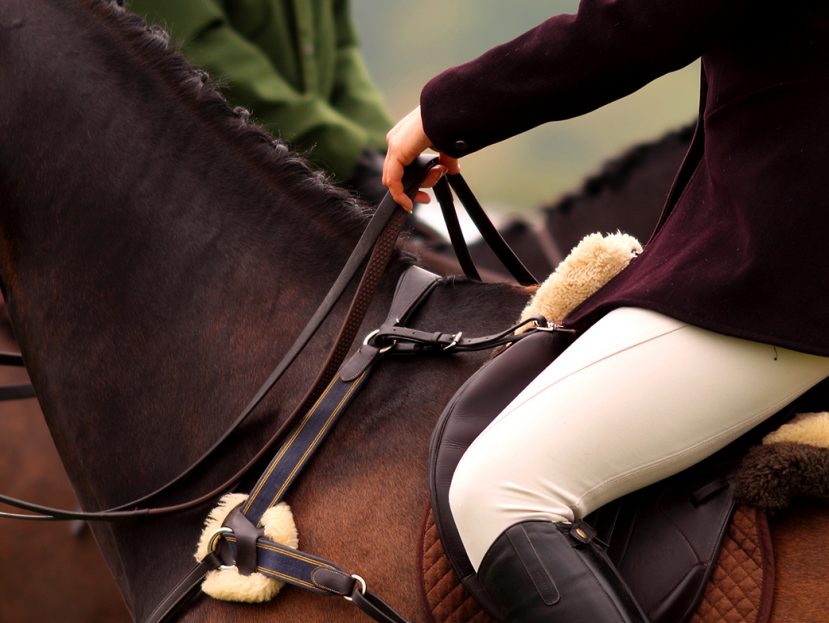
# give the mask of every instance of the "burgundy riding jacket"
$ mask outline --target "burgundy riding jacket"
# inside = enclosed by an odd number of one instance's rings
[[[630,93],[659,76],[702,58],[703,73],[700,118],[693,144],[679,172],[658,226],[642,254],[620,275],[572,313],[566,323],[583,328],[615,306],[645,307],[711,330],[829,357],[829,80],[829,3],[823,0],[582,0],[577,15],[561,15],[468,63],[445,71],[427,84],[420,97],[425,131],[437,148],[457,158],[546,122],[583,114]]]

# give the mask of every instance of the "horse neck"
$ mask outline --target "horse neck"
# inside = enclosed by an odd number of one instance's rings
[[[83,507],[97,510],[125,502],[164,483],[199,456],[242,408],[313,311],[344,260],[359,218],[346,196],[329,188],[281,146],[253,145],[241,118],[237,132],[219,102],[204,107],[138,53],[111,24],[95,20],[83,4],[32,1],[0,7],[0,24],[20,19],[21,27],[3,34],[2,49],[8,61],[0,79],[17,88],[0,90],[1,118],[16,120],[3,126],[0,166],[1,225],[0,264],[18,337],[46,419]],[[97,532],[125,590],[144,563],[125,554],[119,544],[137,535],[152,540],[141,528],[123,527]],[[235,446],[238,452],[217,462],[206,482],[215,484],[262,442],[247,437]],[[293,370],[282,385],[302,388],[310,376],[325,339],[313,342],[308,358]],[[270,430],[266,417],[298,398],[279,388],[254,420],[254,427]],[[346,215],[331,214],[334,204]]]

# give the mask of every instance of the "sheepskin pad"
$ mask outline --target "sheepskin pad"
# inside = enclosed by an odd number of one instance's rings
[[[642,245],[632,236],[618,232],[606,236],[596,233],[585,236],[538,289],[521,315],[521,321],[542,315],[550,322],[559,323],[577,306],[591,296],[629,265],[631,260],[642,251]],[[517,332],[521,332],[531,328],[527,326]]]
[[[788,507],[795,498],[805,498],[829,500],[829,412],[802,414],[765,438],[762,445],[751,449],[745,457],[737,477],[736,500],[768,511],[781,510]],[[641,244],[632,236],[618,232],[606,236],[596,233],[585,236],[538,289],[522,313],[521,321],[542,315],[551,323],[560,323],[571,311],[615,277],[643,250]],[[531,325],[527,325],[517,332],[529,330]]]
[[[829,412],[799,414],[791,421],[765,437],[762,444],[751,449],[744,458],[737,477],[736,497],[739,501],[756,506],[769,512],[786,509],[795,499],[808,499],[829,500]]]
[[[285,583],[258,572],[245,576],[241,575],[236,568],[211,570],[207,575],[202,585],[203,592],[216,599],[239,602],[256,603],[271,600],[280,590]],[[289,506],[283,502],[265,511],[261,521],[265,536],[271,540],[296,549],[299,543],[297,529]],[[212,536],[221,526],[232,510],[247,500],[247,494],[236,494],[224,495],[208,516],[195,553],[196,560],[200,561],[207,555],[209,542]]]

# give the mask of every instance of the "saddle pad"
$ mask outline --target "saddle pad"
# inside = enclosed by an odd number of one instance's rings
[[[767,623],[771,613],[774,579],[774,564],[770,534],[765,514],[757,508],[741,505],[736,510],[718,556],[717,565],[707,585],[698,609],[692,618],[690,623],[713,623],[726,622]]]
[[[722,543],[715,568],[706,586],[700,604],[690,623],[767,623],[771,611],[774,569],[770,538],[765,515],[759,510],[746,506],[738,506]],[[431,613],[432,623],[495,623],[465,589],[453,571],[445,555],[432,514],[429,508],[421,545],[422,575],[422,592],[427,612]]]

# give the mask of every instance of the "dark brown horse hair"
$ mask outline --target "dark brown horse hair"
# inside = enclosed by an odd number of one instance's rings
[[[127,11],[122,0],[84,0],[84,4],[121,38],[132,53],[147,67],[160,74],[164,81],[191,106],[198,116],[210,126],[218,130],[225,139],[242,149],[254,164],[264,170],[269,180],[284,189],[301,189],[303,197],[321,207],[327,221],[339,231],[356,234],[364,228],[370,211],[349,192],[333,184],[329,176],[311,167],[303,156],[251,120],[249,111],[241,107],[232,107],[220,91],[218,86],[205,71],[194,68],[170,42],[169,35],[160,26],[149,26],[138,16]]]

